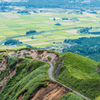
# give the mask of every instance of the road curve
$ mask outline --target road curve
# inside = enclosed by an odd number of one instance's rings
[[[92,100],[90,98],[86,97],[78,92],[63,84],[55,80],[52,73],[53,73],[53,71],[54,67],[52,63],[48,63],[50,64],[50,67],[48,71],[48,75],[51,80],[59,84],[68,89],[82,97],[87,100]],[[8,54],[9,56],[13,57],[12,54],[12,52]]]
[[[53,72],[54,67],[52,63],[48,63],[50,64],[50,67],[48,73],[49,77],[51,80],[60,84],[66,88],[70,90],[83,98],[87,100],[93,100],[91,99],[87,97],[86,97],[78,92],[63,84],[55,80],[52,74]]]

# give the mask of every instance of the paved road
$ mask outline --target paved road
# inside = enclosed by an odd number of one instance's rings
[[[53,72],[54,67],[52,63],[48,63],[50,64],[50,67],[48,73],[49,77],[51,80],[60,84],[66,88],[77,94],[87,100],[92,100],[90,98],[86,97],[83,95],[74,90],[67,86],[55,80],[52,74]]]

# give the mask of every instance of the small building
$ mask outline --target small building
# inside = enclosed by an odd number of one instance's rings
[[[61,20],[61,18],[55,18],[55,20]]]

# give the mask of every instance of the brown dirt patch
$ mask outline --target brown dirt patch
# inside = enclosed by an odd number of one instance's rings
[[[16,69],[9,69],[9,71],[5,77],[1,80],[0,85],[0,92],[1,92],[3,88],[6,83],[8,77],[12,78],[16,73]],[[0,73],[6,69],[8,69],[7,66],[8,62],[8,58],[4,56],[1,63],[0,64]],[[16,64],[17,65],[19,65],[23,60],[24,59],[19,59]],[[0,79],[1,79],[1,78],[0,77]]]
[[[12,57],[19,58],[17,57],[25,58],[25,54],[28,56],[30,56],[34,59],[39,59],[39,60],[52,63],[53,61],[55,63],[58,57],[57,56],[55,53],[51,53],[46,51],[37,50],[31,49],[27,50],[29,49],[25,49],[18,51],[7,54]],[[48,57],[52,58],[51,59],[49,62]]]
[[[45,87],[41,87],[35,95],[35,96],[30,99],[31,100],[58,100],[67,93],[70,91],[66,89],[60,85],[56,83],[52,82],[47,82],[47,85],[49,86]]]
[[[30,100],[58,100],[67,93],[70,92],[72,92],[59,84],[55,82],[45,82],[47,83],[47,87],[40,87],[35,94],[33,93],[32,95],[34,96],[31,96]],[[24,99],[25,94],[26,92],[23,94],[23,93],[19,96],[17,100],[20,100]]]
[[[14,70],[9,70],[9,71],[8,75],[4,77],[4,78],[0,83],[0,92],[1,92],[3,88],[6,83],[8,77],[12,78],[15,74],[16,73],[16,69]]]
[[[8,58],[4,56],[0,64],[0,72],[6,69],[7,68]]]

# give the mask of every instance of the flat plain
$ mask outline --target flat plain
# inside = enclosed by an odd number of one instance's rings
[[[8,37],[14,38],[12,39],[17,39],[22,42],[24,43],[22,44],[27,44],[36,47],[43,47],[51,45],[53,45],[53,42],[63,42],[65,38],[66,39],[76,39],[82,37],[92,37],[97,36],[99,35],[83,34],[77,33],[77,30],[81,29],[79,28],[82,27],[98,27],[98,29],[95,30],[97,31],[99,31],[100,29],[100,22],[99,24],[100,18],[96,17],[99,16],[100,16],[100,14],[92,14],[85,12],[82,13],[84,14],[68,14],[67,12],[65,13],[59,13],[47,12],[43,13],[43,12],[36,13],[30,12],[31,14],[29,15],[19,14],[15,11],[11,11],[13,12],[0,12],[0,41]],[[45,31],[40,34],[34,35],[34,39],[31,39],[32,35],[30,36],[25,36],[27,31],[31,31],[29,30],[36,30],[38,32]],[[78,21],[72,22],[74,21],[65,21],[61,19],[63,18],[67,18],[71,20],[74,18],[75,20],[77,17]],[[62,20],[51,20],[53,18],[57,18]],[[56,23],[60,23],[60,27],[59,25],[55,25]],[[1,48],[5,48],[6,47],[2,45]],[[93,31],[96,29],[94,29],[90,30]],[[18,36],[20,37],[17,37]]]

